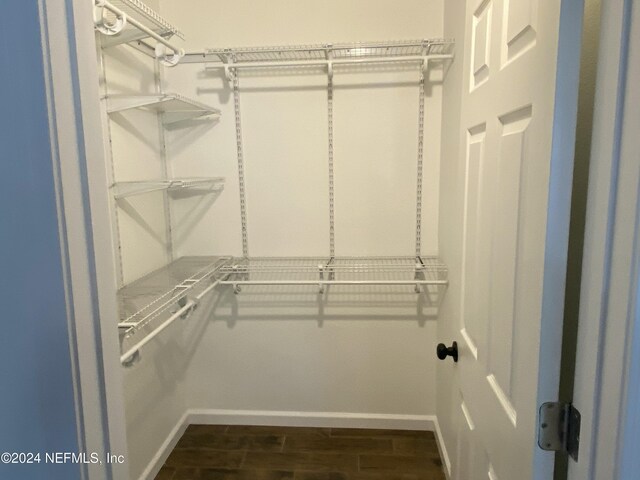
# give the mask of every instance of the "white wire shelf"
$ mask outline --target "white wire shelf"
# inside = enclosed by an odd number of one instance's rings
[[[134,361],[140,349],[178,318],[184,318],[195,309],[202,298],[219,284],[218,271],[231,260],[231,257],[183,257],[168,266],[122,288],[118,294],[122,319],[118,324],[121,334],[121,362],[126,365]]]
[[[221,268],[220,273],[227,275],[219,284],[233,286],[235,292],[239,293],[244,286],[268,286],[301,285],[315,286],[322,292],[327,285],[379,285],[412,286],[417,293],[421,293],[426,286],[444,286],[448,285],[447,268],[437,257],[429,257],[369,257],[297,258],[293,257],[279,258],[243,258]]]
[[[168,94],[123,95],[110,95],[106,97],[107,107],[107,112],[111,114],[132,109],[143,109],[164,114],[163,122],[166,126],[193,119],[210,116],[220,116],[221,113],[219,109],[204,104],[175,93]]]
[[[132,365],[139,356],[139,350],[178,318],[186,318],[206,295],[218,286],[232,286],[235,293],[240,293],[242,289],[251,287],[274,288],[286,286],[307,286],[317,288],[322,294],[329,286],[367,286],[392,287],[396,290],[408,287],[407,292],[430,295],[447,285],[447,267],[436,257],[257,257],[245,258],[221,257],[183,257],[123,288],[118,293],[121,316],[118,326],[121,333],[121,363],[126,366]]]
[[[179,178],[162,180],[134,181],[116,182],[111,186],[114,198],[118,199],[147,193],[162,190],[167,190],[171,192],[188,189],[202,193],[220,192],[224,189],[225,177],[192,177],[190,178]]]
[[[325,65],[329,63],[333,65],[361,63],[421,61],[432,58],[452,58],[453,54],[454,44],[453,40],[439,39],[416,40],[313,45],[275,46],[247,48],[241,48],[207,49],[203,52],[187,53],[182,62],[189,63],[218,63],[222,66],[237,68],[248,67],[295,65]]]
[[[184,34],[155,11],[139,0],[109,0],[108,3],[125,14],[129,20],[133,18],[147,29],[165,39],[169,39],[175,36],[184,40]],[[103,47],[108,47],[143,39],[149,37],[148,33],[129,24],[132,22],[128,22],[122,31],[117,34],[111,35],[103,41]],[[107,7],[103,14],[107,23],[112,24],[118,20],[118,15]],[[99,8],[101,2],[96,1],[95,4]]]

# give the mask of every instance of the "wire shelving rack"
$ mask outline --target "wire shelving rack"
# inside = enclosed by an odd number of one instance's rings
[[[208,117],[212,116],[219,117],[222,112],[218,109],[175,93],[163,93],[161,94],[127,95],[110,95],[106,97],[107,107],[107,112],[110,114],[121,112],[132,109],[143,109],[164,114],[163,121],[164,125],[171,125],[188,120],[204,117]]]
[[[421,182],[423,167],[425,72],[429,61],[453,59],[454,41],[437,39],[362,43],[243,48],[209,49],[202,52],[185,54],[182,63],[205,63],[207,68],[224,68],[234,96],[243,247],[243,257],[221,257],[182,276],[173,286],[153,295],[142,307],[138,308],[119,323],[122,339],[122,364],[131,364],[142,347],[174,321],[191,313],[206,294],[218,286],[228,286],[237,294],[246,291],[248,295],[252,293],[302,291],[317,292],[325,302],[329,289],[336,292],[392,292],[407,296],[414,292],[419,304],[435,296],[437,300],[448,284],[448,270],[437,256],[421,256],[421,227],[422,189]],[[418,131],[416,217],[416,248],[413,256],[375,257],[371,256],[351,257],[335,256],[334,235],[330,235],[330,255],[323,257],[253,257],[249,256],[247,218],[243,209],[246,204],[240,105],[239,69],[321,65],[326,68],[328,79],[327,85],[329,165],[330,233],[334,230],[333,209],[333,133],[333,82],[334,66],[379,63],[404,64],[408,61],[420,68],[418,99]],[[175,114],[195,118],[220,111],[176,95],[152,95],[118,96],[106,97],[108,113],[113,113],[135,108],[148,109],[162,113],[164,124],[181,121]],[[183,179],[141,182],[120,182],[113,185],[114,197],[119,198],[155,190],[192,187]]]
[[[221,192],[224,189],[225,177],[193,177],[191,178],[170,179],[162,180],[148,180],[117,182],[112,185],[112,190],[114,198],[118,199],[138,195],[155,191],[165,190],[172,192],[189,189],[189,190],[201,193]]]

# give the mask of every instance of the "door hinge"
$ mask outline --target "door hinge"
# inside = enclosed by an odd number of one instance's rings
[[[541,405],[539,412],[538,444],[541,449],[549,451],[564,452],[568,454],[573,460],[578,461],[581,416],[579,411],[570,403],[558,402],[546,402]]]

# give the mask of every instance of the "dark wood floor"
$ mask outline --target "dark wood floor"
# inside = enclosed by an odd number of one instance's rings
[[[433,432],[386,430],[312,428],[203,425],[190,425],[155,480],[445,480]]]

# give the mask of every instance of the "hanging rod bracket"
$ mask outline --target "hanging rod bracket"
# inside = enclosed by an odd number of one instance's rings
[[[139,363],[141,359],[141,355],[139,350],[134,351],[130,356],[123,360],[122,360],[121,364],[126,368],[130,368]]]
[[[129,368],[140,362],[141,358],[140,351],[137,349],[131,353],[125,358],[121,358],[121,363],[124,367]],[[119,340],[121,349],[122,349],[123,343],[126,336],[127,327],[119,326]]]
[[[319,294],[323,294],[324,292],[324,282],[323,284],[324,278],[324,265],[319,263],[318,267],[319,273],[319,285],[318,283],[319,290]]]
[[[113,36],[118,34],[127,26],[127,16],[125,12],[114,13],[116,19],[112,21],[108,21],[105,15],[105,11],[108,10],[106,6],[106,0],[95,0],[94,5],[93,12],[95,28],[101,33],[108,36]]]
[[[237,69],[233,68],[232,65],[235,61],[235,54],[229,49],[225,49],[225,54],[221,58],[223,63],[225,76],[228,82],[233,82],[233,76],[237,74]]]
[[[187,296],[183,296],[176,302],[178,307],[178,311],[184,310],[180,315],[180,319],[185,319],[189,317],[198,307],[199,303],[199,298],[192,298]]]
[[[165,66],[171,67],[177,65],[185,54],[185,50],[181,48],[175,51],[173,51],[161,43],[157,43],[154,50],[155,58],[157,59]]]
[[[235,68],[234,68],[228,64],[225,64],[224,67],[225,76],[228,81],[231,82],[233,81],[233,76],[237,73]]]

